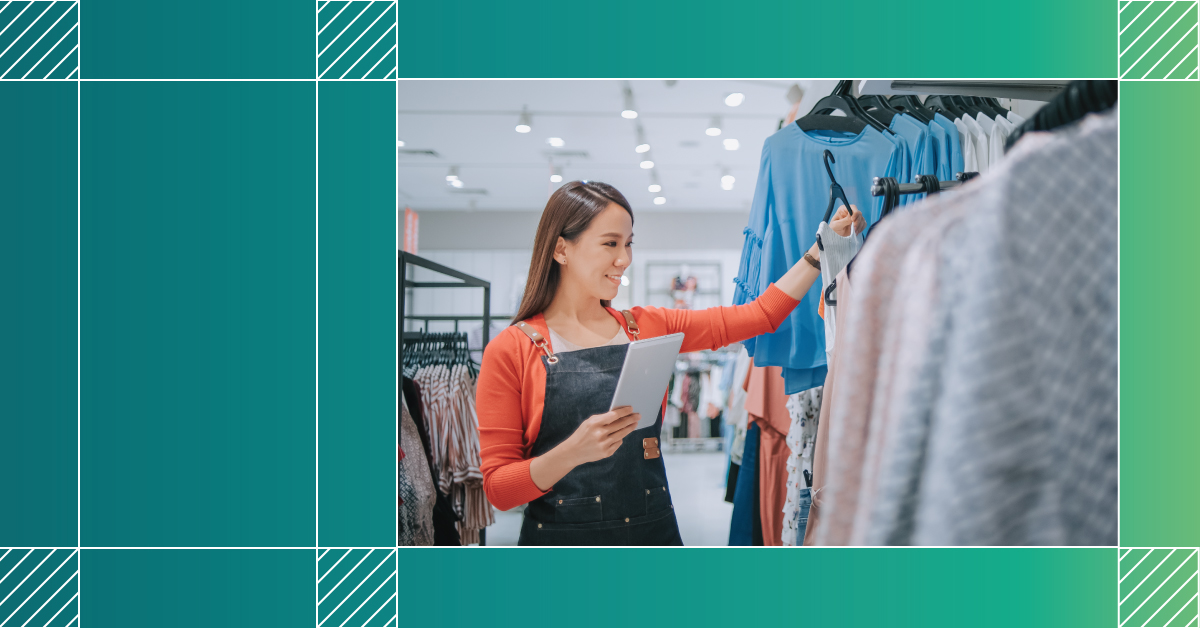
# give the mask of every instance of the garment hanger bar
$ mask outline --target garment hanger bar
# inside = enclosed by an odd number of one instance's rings
[[[953,189],[960,186],[968,180],[978,175],[978,173],[970,172],[961,172],[956,174],[956,181],[939,181],[939,190]],[[902,183],[898,185],[900,195],[913,194],[930,192],[927,185],[923,183]],[[882,196],[887,192],[881,177],[876,177],[871,187],[871,192],[872,196]]]
[[[865,80],[860,82],[859,91],[863,95],[876,94],[920,94],[973,96],[1045,101],[1051,101],[1068,85],[1070,81],[913,81],[891,80]]]

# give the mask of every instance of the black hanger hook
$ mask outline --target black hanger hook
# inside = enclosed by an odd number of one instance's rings
[[[829,149],[825,149],[823,155],[824,164],[831,182],[837,184],[836,180],[831,170],[830,163],[836,163],[836,159]]]

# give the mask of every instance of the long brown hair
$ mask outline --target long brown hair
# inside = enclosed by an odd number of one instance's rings
[[[540,219],[535,238],[529,272],[523,296],[513,323],[519,322],[544,311],[553,300],[561,280],[561,269],[553,256],[559,236],[573,243],[587,229],[594,218],[612,203],[622,206],[633,220],[633,213],[629,203],[624,196],[611,185],[594,181],[572,181],[562,186],[551,195]],[[604,307],[610,306],[610,300],[600,300]]]

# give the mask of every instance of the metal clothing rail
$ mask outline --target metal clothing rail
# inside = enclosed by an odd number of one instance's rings
[[[448,267],[404,251],[398,251],[398,282],[399,286],[397,323],[398,327],[397,364],[402,366],[406,339],[413,337],[404,331],[404,320],[426,320],[426,329],[430,320],[446,321],[451,320],[455,321],[455,332],[458,332],[457,320],[482,320],[483,324],[481,349],[486,347],[489,340],[491,320],[490,307],[490,282]],[[458,316],[448,315],[409,315],[406,310],[407,302],[407,288],[462,288],[464,287],[483,288],[483,314]],[[409,266],[425,268],[458,281],[446,281],[432,282],[414,281],[407,279],[407,270]],[[486,528],[480,530],[480,546],[486,545]],[[398,369],[398,390],[403,386],[403,371]],[[398,422],[400,410],[398,407]]]
[[[398,251],[399,300],[398,333],[404,338],[404,320],[426,320],[426,328],[429,321],[455,321],[455,331],[458,331],[457,321],[466,320],[479,320],[483,321],[482,340],[482,347],[486,347],[490,337],[490,326],[492,317],[490,311],[490,282],[459,271],[407,252]],[[483,289],[483,315],[411,315],[407,313],[407,288],[462,288],[474,287]],[[407,269],[409,265],[427,269],[460,281],[432,282],[414,281],[407,279]]]

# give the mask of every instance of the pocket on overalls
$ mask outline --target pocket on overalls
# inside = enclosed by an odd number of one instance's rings
[[[646,511],[648,515],[657,513],[671,508],[672,506],[669,492],[665,486],[656,486],[645,489]]]
[[[555,508],[555,523],[587,523],[603,521],[602,501],[600,495],[580,498],[562,498],[554,500]]]

